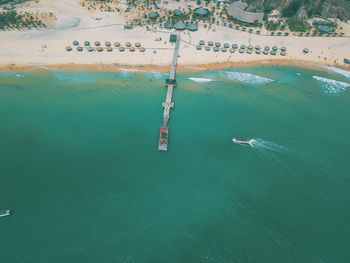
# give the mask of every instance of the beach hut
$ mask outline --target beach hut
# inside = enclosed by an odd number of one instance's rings
[[[65,49],[67,51],[71,51],[72,50],[71,46],[66,46]]]
[[[213,50],[214,52],[218,52],[219,50],[219,48],[218,47],[214,47]]]
[[[197,45],[196,48],[198,50],[202,50],[202,46],[201,45]]]
[[[273,46],[272,49],[273,51],[277,51],[278,49],[278,47],[277,46]]]
[[[228,49],[224,47],[222,48],[221,49],[222,52],[226,52],[227,50]]]
[[[249,50],[253,50],[254,47],[251,45],[249,45],[248,48]]]
[[[174,28],[178,30],[185,30],[186,29],[186,25],[182,22],[180,21],[176,23],[175,22]]]
[[[287,49],[287,48],[283,46],[282,48],[281,46],[281,51],[286,51]]]
[[[200,40],[199,43],[199,45],[205,45],[205,41],[204,40]]]
[[[112,52],[113,50],[113,48],[109,46],[110,47],[108,47],[105,49],[109,52]]]
[[[100,46],[102,44],[98,41],[95,41],[94,44],[96,46]]]
[[[145,48],[143,47],[141,47],[139,48],[140,52],[145,52]]]
[[[231,46],[227,43],[224,43],[224,48],[229,48]]]
[[[79,42],[75,40],[71,43],[73,43],[73,45],[78,46],[79,44]]]
[[[240,49],[244,49],[242,50],[246,49],[246,47],[243,43],[240,47]]]
[[[208,44],[209,46],[213,46],[214,45],[213,41],[209,41]]]
[[[231,48],[230,51],[230,53],[235,53],[235,49],[233,48]]]
[[[264,50],[263,53],[264,55],[268,55],[269,53],[269,51],[268,50]]]
[[[77,49],[77,51],[81,52],[82,50],[83,52],[83,48],[80,46],[78,46]]]
[[[274,50],[271,50],[270,53],[272,55],[276,55],[278,53]]]
[[[216,42],[215,45],[215,47],[221,47],[221,43],[220,42]]]
[[[196,8],[194,11],[194,14],[198,16],[203,16],[201,17],[209,15],[209,10],[207,8],[199,7],[200,8]]]
[[[126,47],[130,47],[131,45],[131,43],[130,42],[126,42],[125,45]]]
[[[159,13],[154,11],[152,11],[148,13],[148,17],[151,19],[157,19],[159,17]]]
[[[187,29],[191,31],[197,31],[198,30],[198,26],[195,24],[191,23],[187,25]]]
[[[265,45],[264,50],[269,51],[270,50],[270,46],[266,46]]]
[[[136,42],[135,45],[135,47],[141,47],[141,43],[140,42]]]
[[[256,50],[260,50],[261,49],[260,45],[256,45],[255,48]]]
[[[280,54],[281,56],[285,56],[286,55],[286,51],[281,51]]]
[[[120,43],[119,42],[115,42],[114,45],[115,47],[119,47],[120,45]]]
[[[112,44],[108,41],[106,41],[105,44],[106,47],[110,47],[111,45]]]
[[[177,9],[173,10],[174,17],[175,16],[180,16],[184,13],[180,10],[178,9]]]
[[[95,49],[99,52],[102,52],[103,50],[103,48],[99,46],[100,47],[98,47]]]
[[[121,52],[125,51],[125,48],[123,47],[119,47],[119,51]]]
[[[236,44],[232,44],[232,48],[235,49],[239,48],[238,47],[238,45]]]
[[[135,47],[130,47],[129,50],[130,52],[134,52],[135,51]]]
[[[89,41],[85,41],[84,44],[86,46],[90,46],[90,42]]]
[[[173,24],[170,22],[168,21],[164,23],[164,28],[168,29],[172,29],[173,28]]]
[[[92,52],[94,49],[93,48],[89,46],[88,49],[87,47],[88,52]]]
[[[308,52],[309,54],[309,49],[308,48],[304,48],[303,51],[303,53],[307,54]]]
[[[210,46],[206,46],[205,49],[206,51],[210,51],[210,49],[211,51]]]

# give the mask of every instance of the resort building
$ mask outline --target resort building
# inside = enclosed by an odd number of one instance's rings
[[[259,13],[248,12],[244,10],[247,6],[247,4],[242,2],[243,1],[236,1],[232,3],[226,8],[227,10],[227,14],[233,18],[234,18],[240,21],[252,24],[255,23],[262,23],[263,21],[264,14],[263,12]]]

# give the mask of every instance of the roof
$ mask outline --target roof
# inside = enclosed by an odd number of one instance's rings
[[[152,11],[148,13],[148,17],[152,19],[159,17],[159,16],[158,12]]]
[[[176,23],[175,22],[174,28],[179,30],[183,30],[186,29],[186,25],[182,22],[180,21]]]
[[[331,30],[329,26],[325,25],[321,25],[323,26],[320,26],[319,30],[326,33],[330,32],[330,30]]]
[[[164,27],[168,29],[169,29],[173,28],[173,24],[170,22],[168,21],[164,23]]]
[[[199,7],[198,9],[197,7],[194,11],[194,12],[196,15],[205,16],[209,14],[209,10],[207,8]]]
[[[191,24],[193,23],[187,25],[187,29],[191,31],[197,31],[198,30],[198,26],[195,24]]]
[[[261,12],[259,13],[248,12],[244,10],[246,8],[247,4],[242,2],[243,1],[236,1],[227,7],[227,11],[228,15],[240,21],[248,23],[254,23],[257,21],[258,23],[262,23],[263,21],[264,13]]]
[[[183,12],[181,10],[177,9],[176,8],[173,12],[173,13],[175,16],[179,16],[183,14]]]

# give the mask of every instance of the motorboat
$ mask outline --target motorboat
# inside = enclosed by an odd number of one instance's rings
[[[236,144],[247,144],[251,146],[252,147],[254,147],[252,144],[250,139],[244,138],[233,138],[232,141]]]
[[[0,210],[0,217],[2,217],[10,215],[10,210]]]

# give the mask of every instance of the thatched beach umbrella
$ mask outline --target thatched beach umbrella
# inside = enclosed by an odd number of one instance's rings
[[[303,51],[305,54],[309,53],[309,49],[308,48],[304,48]]]
[[[247,49],[246,52],[248,54],[252,54],[252,50],[251,49]]]
[[[96,46],[100,46],[102,44],[98,41],[95,41],[94,44]]]
[[[126,47],[130,47],[131,45],[131,43],[130,42],[126,42],[125,45]]]
[[[87,48],[88,52],[92,52],[94,49],[91,47],[89,47]]]
[[[71,46],[66,46],[65,49],[67,51],[71,51],[72,50]]]
[[[130,47],[129,50],[130,52],[134,52],[135,51],[135,47]]]
[[[202,50],[202,46],[201,45],[197,45],[196,48],[198,50]]]
[[[211,51],[210,46],[206,46],[205,49],[206,51],[210,51],[210,49]]]
[[[112,52],[113,50],[113,48],[112,47],[108,47],[105,49],[109,52]]]
[[[264,50],[263,53],[264,55],[268,55],[269,53],[269,51],[268,50]]]
[[[221,47],[221,43],[220,42],[216,42],[215,45],[217,47]]]
[[[135,45],[135,47],[141,47],[141,43],[140,42],[136,42]]]
[[[211,46],[215,45],[214,44],[213,41],[208,41],[208,45]]]
[[[270,50],[270,46],[266,46],[265,45],[264,50],[269,51]]]
[[[231,48],[230,51],[231,53],[235,53],[235,49],[233,48]]]
[[[148,13],[148,17],[152,19],[157,19],[159,17],[159,13],[154,11],[152,11]]]
[[[95,49],[99,52],[102,52],[103,50],[103,48],[99,46],[100,47],[98,47]]]
[[[179,16],[183,14],[183,12],[181,10],[177,9],[176,8],[173,12],[173,13],[175,16]]]
[[[238,47],[238,45],[236,44],[232,44],[232,48],[235,49],[239,48]]]
[[[106,41],[105,44],[106,47],[110,47],[111,45],[112,44],[108,41]]]
[[[248,48],[249,50],[253,50],[254,47],[251,45],[249,45]]]
[[[240,47],[240,49],[246,49],[246,47],[243,43]]]
[[[196,8],[194,11],[194,14],[198,16],[205,16],[209,15],[209,10],[207,8],[199,7],[200,8]]]
[[[119,47],[120,45],[120,43],[119,42],[115,42],[114,45],[115,47]]]
[[[164,23],[164,27],[167,29],[172,29],[173,28],[173,24],[170,22],[168,21]]]
[[[79,42],[75,40],[71,43],[73,43],[73,45],[78,46],[79,44]]]
[[[270,52],[271,55],[276,55],[278,53],[274,50],[273,50],[271,51]]]
[[[214,52],[218,52],[219,50],[219,48],[218,47],[214,47],[213,50]]]
[[[273,51],[277,51],[278,49],[278,47],[277,46],[273,46],[272,49]]]
[[[239,53],[244,53],[244,49],[239,49]]]
[[[139,48],[140,52],[145,52],[145,48],[143,47],[141,47]]]
[[[185,30],[186,29],[186,25],[182,22],[180,21],[176,23],[175,22],[174,28],[178,30]]]
[[[85,41],[84,44],[86,46],[90,46],[90,42],[89,41]]]
[[[255,53],[257,54],[261,54],[261,51],[260,50],[256,50]]]
[[[282,48],[281,46],[281,51],[286,51],[287,49],[287,48],[283,46]]]
[[[187,25],[187,29],[191,31],[197,31],[198,30],[198,26],[195,24],[192,23]]]
[[[204,40],[200,40],[199,43],[199,45],[205,45],[205,41]]]
[[[261,49],[260,45],[256,45],[255,48],[256,50],[260,50]]]
[[[231,46],[227,43],[224,43],[224,48],[229,48]]]
[[[221,49],[222,52],[226,52],[228,50],[224,47],[222,48]]]
[[[83,52],[83,48],[80,46],[78,46],[77,49],[77,51],[81,52],[82,50]]]
[[[285,56],[286,55],[286,51],[281,51],[280,54],[281,56]]]
[[[125,51],[125,48],[123,47],[119,47],[119,51],[121,52]]]

